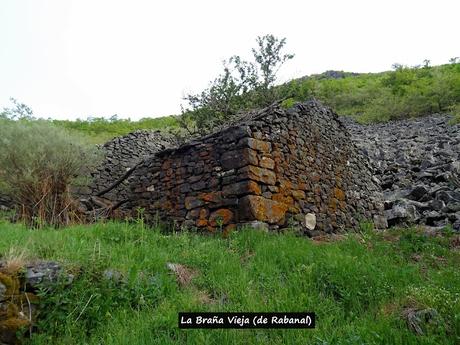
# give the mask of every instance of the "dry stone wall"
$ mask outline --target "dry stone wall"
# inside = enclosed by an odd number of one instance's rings
[[[302,225],[307,234],[314,235],[319,232],[332,233],[355,227],[360,220],[373,219],[378,226],[385,226],[382,197],[380,187],[373,178],[367,159],[358,154],[346,128],[338,119],[337,115],[317,102],[301,103],[288,110],[276,106],[248,116],[235,125],[175,148],[163,150],[146,159],[131,176],[128,208],[133,215],[139,207],[144,209],[144,215],[148,221],[160,220],[173,222],[178,226],[189,226],[212,231],[219,230],[227,231],[239,224],[267,225],[272,228],[285,227],[289,225]]]
[[[131,168],[147,157],[166,148],[176,145],[176,141],[173,136],[157,131],[139,130],[122,137],[118,137],[108,142],[101,147],[104,157],[102,162],[95,171],[91,173],[91,183],[88,188],[78,190],[77,192],[81,197],[94,195],[110,186],[127,172]],[[113,202],[121,201],[128,198],[128,188],[130,180],[128,179],[109,192],[103,195],[103,197]]]

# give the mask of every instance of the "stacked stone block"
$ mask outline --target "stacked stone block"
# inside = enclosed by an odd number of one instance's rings
[[[103,145],[101,149],[104,157],[102,163],[91,174],[91,181],[88,188],[76,190],[76,194],[82,197],[94,195],[110,186],[125,174],[130,169],[144,159],[159,151],[177,144],[173,136],[158,131],[138,130],[125,136],[115,138]],[[109,192],[103,195],[103,197],[113,202],[122,201],[128,198],[128,192],[129,180],[127,180]]]
[[[144,209],[144,215],[149,221],[158,220],[173,222],[177,226],[196,227],[200,229],[213,231],[220,230],[227,231],[239,224],[258,222],[273,228],[285,227],[289,225],[302,225],[309,236],[321,232],[337,232],[356,227],[361,220],[373,220],[380,226],[384,226],[382,197],[380,187],[373,181],[368,161],[358,153],[346,129],[338,119],[337,115],[317,102],[301,103],[288,110],[277,107],[270,107],[259,113],[250,115],[237,124],[179,147],[158,152],[144,161],[131,177],[129,207],[133,213],[139,208]]]

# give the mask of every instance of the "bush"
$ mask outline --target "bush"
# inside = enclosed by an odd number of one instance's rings
[[[56,226],[67,225],[75,220],[75,206],[70,195],[69,188],[71,184],[76,178],[84,173],[85,169],[97,161],[96,148],[86,144],[82,138],[63,129],[56,127],[45,121],[23,121],[1,120],[0,127],[0,190],[10,196],[16,205],[19,219],[34,227],[39,227],[45,224]]]

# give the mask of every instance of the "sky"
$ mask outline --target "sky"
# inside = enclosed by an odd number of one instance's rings
[[[183,95],[202,91],[222,71],[222,61],[236,54],[248,59],[257,36],[268,34],[287,38],[285,50],[296,55],[279,72],[279,82],[328,70],[342,70],[356,72],[377,72],[391,69],[392,64],[418,65],[428,58],[434,65],[447,63],[450,58],[460,56],[459,0],[414,1],[410,0],[322,0],[312,1],[276,0],[234,0],[230,1],[210,0],[162,0],[0,0],[0,109],[11,105],[9,98],[13,97],[33,108],[35,116],[59,119],[73,119],[93,116],[129,118],[155,117],[180,113]]]

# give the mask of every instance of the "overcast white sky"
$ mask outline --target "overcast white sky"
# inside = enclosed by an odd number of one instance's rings
[[[280,81],[332,69],[359,72],[372,72],[388,70],[394,62],[411,65],[420,64],[425,59],[430,59],[433,64],[447,63],[450,57],[460,56],[460,0],[417,1],[405,0],[347,0],[319,0],[315,1],[271,0],[194,1],[164,0],[0,0],[0,107],[10,106],[9,97],[13,97],[31,106],[37,116],[67,119],[117,115],[134,119],[179,113],[184,92],[201,91],[221,70],[221,61],[235,54],[247,57],[258,35],[270,33],[287,39],[286,51],[297,54],[280,72]]]

